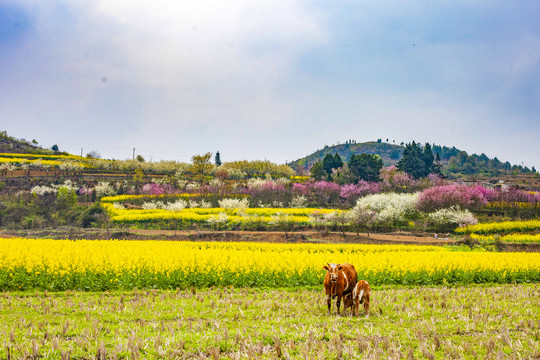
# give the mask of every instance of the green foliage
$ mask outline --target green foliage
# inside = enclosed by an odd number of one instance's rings
[[[144,178],[144,174],[142,170],[143,169],[137,168],[134,172],[133,181],[136,187],[138,188],[141,184]],[[95,194],[95,191],[94,192]]]
[[[196,155],[192,156],[192,166],[191,171],[195,176],[195,178],[203,184],[204,184],[206,176],[209,175],[210,171],[213,166],[210,161],[212,153],[208,152],[208,153],[201,155]]]
[[[82,214],[80,219],[82,227],[86,228],[97,225],[102,222],[107,221],[109,217],[106,211],[99,203],[95,203],[95,204],[85,210]]]
[[[380,171],[383,166],[383,162],[379,155],[365,154],[358,155],[352,155],[348,163],[348,167],[350,172],[353,176],[354,183],[360,180],[375,182],[379,181],[379,177]]]
[[[530,169],[525,166],[519,165],[513,165],[508,162],[502,162],[497,158],[490,159],[484,154],[479,155],[475,154],[469,155],[465,152],[453,147],[442,146],[432,144],[426,152],[426,158],[422,159],[425,167],[427,161],[427,168],[430,168],[430,173],[441,174],[451,178],[455,178],[464,175],[474,175],[495,176],[517,174],[535,174],[535,169]],[[302,167],[307,170],[317,161],[322,160],[328,154],[339,154],[342,159],[349,159],[353,155],[358,155],[362,153],[373,154],[377,154],[382,158],[384,166],[396,165],[404,150],[404,145],[403,141],[399,146],[385,143],[381,142],[375,142],[357,143],[353,141],[349,141],[344,144],[329,146],[325,146],[322,150],[318,150],[311,154],[303,158],[291,162],[289,165],[293,170]],[[434,157],[433,163],[430,159],[430,150]],[[430,163],[434,164],[430,167]]]
[[[75,190],[71,189],[67,187],[59,187],[57,193],[57,204],[58,208],[63,209],[67,209],[71,208],[77,204],[77,196]]]
[[[323,179],[326,173],[323,166],[322,161],[318,161],[311,167],[310,172],[312,177],[317,181],[319,181]]]
[[[349,141],[348,143],[336,145],[319,150],[305,157],[294,161],[289,164],[291,168],[295,169],[300,166],[307,170],[317,161],[322,161],[327,154],[333,155],[338,154],[343,162],[347,162],[352,155],[358,155],[363,153],[372,154],[378,154],[383,161],[384,166],[395,165],[401,156],[403,149],[403,147],[386,143],[378,143],[374,142],[358,143],[354,141]]]
[[[0,287],[1,291],[26,290],[36,290],[61,291],[72,290],[87,291],[130,290],[137,288],[169,289],[174,288],[188,289],[192,287],[200,288],[217,287],[235,287],[270,288],[319,286],[324,281],[324,273],[312,269],[297,273],[266,271],[239,271],[201,272],[178,269],[161,272],[155,272],[143,268],[134,270],[87,271],[83,272],[69,271],[59,273],[49,272],[47,268],[37,265],[32,271],[22,267],[0,268]],[[369,279],[372,286],[393,285],[417,286],[457,284],[461,285],[484,284],[534,283],[540,281],[540,271],[535,269],[508,271],[503,272],[487,269],[470,269],[438,268],[433,270],[409,271],[402,272],[390,270],[375,272],[368,271],[358,273],[358,279]]]
[[[335,161],[334,156],[330,154],[326,154],[326,155],[323,160],[322,163],[323,168],[327,175],[330,175],[335,167],[334,162],[335,164]]]
[[[435,170],[434,165],[434,157],[431,146],[430,144],[426,143],[423,149],[414,141],[411,143],[407,144],[403,152],[402,159],[398,162],[397,167],[400,171],[404,171],[411,175],[413,178],[418,179],[426,176]]]
[[[49,193],[42,195],[34,195],[26,194],[15,196],[4,196],[0,202],[0,225],[7,228],[33,228],[54,227],[62,225],[80,225],[80,217],[86,207],[77,205],[77,197],[74,191],[64,187],[59,187],[57,194]]]
[[[343,166],[343,162],[339,154],[337,153],[335,153],[334,156],[334,168],[337,169],[342,167]]]
[[[22,227],[23,220],[37,213],[35,208],[21,201],[7,201],[5,200],[0,203],[0,224],[4,227]]]

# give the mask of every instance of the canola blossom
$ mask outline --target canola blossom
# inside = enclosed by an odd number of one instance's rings
[[[263,224],[270,224],[276,221],[276,217],[286,217],[286,222],[291,223],[308,225],[311,221],[311,215],[318,214],[325,214],[340,213],[343,211],[330,209],[298,208],[251,208],[239,209],[217,208],[185,208],[179,211],[160,209],[125,209],[116,207],[110,202],[103,202],[102,205],[108,212],[113,223],[126,225],[164,222],[174,220],[184,223],[209,223],[221,216],[226,216],[223,221],[229,224],[243,224],[256,222]]]
[[[155,194],[151,195],[147,194],[128,194],[112,196],[107,196],[100,199],[101,203],[120,203],[128,201],[149,200],[154,200],[177,199],[183,199],[188,200],[192,198],[209,196],[205,194],[195,193],[178,193],[176,194]],[[238,198],[245,198],[249,196],[247,195],[239,194],[229,195]]]
[[[498,222],[482,223],[458,228],[454,231],[457,233],[468,234],[474,233],[487,234],[500,233],[523,232],[529,232],[536,231],[540,230],[540,220],[536,220],[522,221],[510,221]]]
[[[20,164],[37,165],[42,165],[52,167],[58,167],[66,162],[74,162],[79,164],[80,166],[87,167],[89,166],[86,159],[82,157],[74,155],[56,155],[34,154],[1,153],[0,154],[0,163]]]
[[[500,236],[496,235],[482,235],[473,233],[469,235],[472,239],[484,242],[493,242],[497,240],[500,241],[507,242],[530,243],[540,243],[540,234],[533,234],[513,233],[505,235]]]
[[[73,160],[86,161],[85,157],[81,157],[76,155],[54,155],[40,154],[18,153],[0,153],[0,157],[3,158],[27,159],[33,159],[37,160],[38,159],[61,160]]]
[[[48,289],[53,290],[77,289],[82,290],[96,290],[146,288],[179,288],[221,286],[250,287],[300,287],[321,286],[325,273],[322,266],[330,262],[339,263],[348,262],[354,265],[361,279],[365,279],[375,286],[399,284],[406,285],[535,282],[540,281],[540,253],[499,253],[464,251],[453,251],[447,248],[431,246],[381,245],[351,245],[240,243],[156,241],[88,240],[14,239],[0,239],[0,290]]]
[[[6,157],[0,157],[0,164],[2,163],[17,164],[37,164],[49,166],[59,166],[63,162],[56,160],[32,159],[10,158]]]

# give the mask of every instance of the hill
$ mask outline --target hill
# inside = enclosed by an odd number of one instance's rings
[[[325,146],[322,150],[318,150],[307,156],[294,161],[288,164],[293,170],[304,169],[302,170],[307,170],[316,162],[323,159],[325,155],[338,153],[343,160],[346,161],[354,154],[355,155],[365,153],[378,155],[382,158],[384,166],[396,165],[402,155],[403,151],[405,147],[382,142],[374,142],[356,143],[352,141],[347,143],[330,146]]]
[[[8,135],[6,131],[0,131],[0,153],[9,153],[32,154],[54,154],[55,152],[49,149],[45,149],[39,146],[37,140],[28,141],[24,139],[18,139],[14,137]]]
[[[517,165],[502,161],[497,158],[489,158],[483,153],[479,155],[475,154],[470,155],[465,151],[452,147],[443,146],[432,144],[432,152],[439,155],[442,172],[444,176],[451,179],[466,178],[491,178],[495,177],[499,178],[520,175],[532,175],[539,176],[535,168],[530,169],[525,166]],[[405,146],[387,143],[379,141],[375,142],[356,143],[353,141],[349,141],[344,144],[340,144],[331,146],[325,146],[322,150],[318,150],[307,156],[294,161],[288,164],[293,170],[297,171],[301,170],[306,171],[316,162],[323,159],[326,154],[339,154],[344,161],[348,161],[351,156],[363,153],[372,154],[377,154],[382,158],[384,166],[396,165],[401,158]]]

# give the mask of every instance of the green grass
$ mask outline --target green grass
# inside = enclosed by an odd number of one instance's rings
[[[4,293],[0,296],[0,359],[12,358],[77,359],[204,359],[236,359],[289,357],[306,359],[409,358],[538,358],[540,354],[540,285],[518,285],[454,287],[387,288],[373,291],[370,317],[328,315],[322,290],[262,290],[226,288],[183,291],[154,290],[122,292]]]

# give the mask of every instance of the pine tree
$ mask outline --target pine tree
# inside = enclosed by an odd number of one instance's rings
[[[316,161],[318,162],[314,163],[310,170],[311,175],[313,179],[317,181],[322,180],[326,173],[323,166],[322,161]]]
[[[397,164],[398,170],[406,172],[412,176],[416,179],[427,176],[430,172],[426,170],[426,165],[425,161],[426,157],[429,157],[429,154],[424,154],[424,152],[418,144],[414,141],[411,143],[406,145],[402,157]],[[431,151],[431,157],[433,154]],[[429,149],[431,150],[431,146]]]
[[[335,153],[334,158],[334,164],[333,168],[336,169],[341,168],[343,166],[343,162],[339,154],[337,153]]]
[[[425,165],[424,167],[424,171],[425,175],[423,176],[427,176],[431,171],[434,161],[435,158],[430,144],[426,143],[424,147],[423,154],[423,160]]]
[[[322,162],[322,166],[327,175],[330,175],[332,172],[333,167],[334,169],[334,164],[335,160],[333,156],[329,153],[325,155]]]
[[[217,166],[221,166],[222,164],[222,162],[220,158],[220,153],[218,150],[215,155],[215,165]]]
[[[360,180],[375,182],[379,181],[379,177],[380,171],[383,166],[383,161],[379,155],[367,154],[363,153],[358,155],[352,155],[348,163],[348,167],[350,172],[353,176],[356,183]]]

